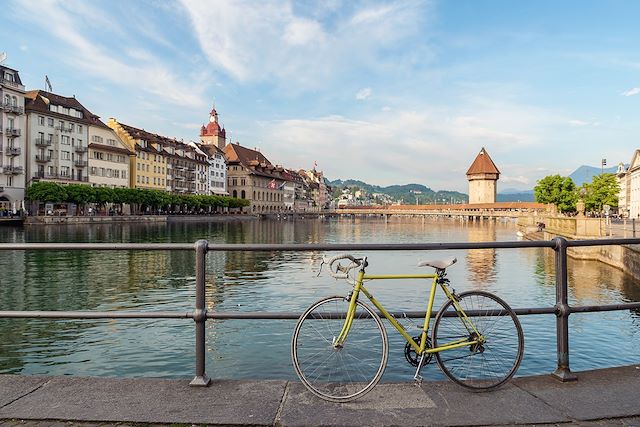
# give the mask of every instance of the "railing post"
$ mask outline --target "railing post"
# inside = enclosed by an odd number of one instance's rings
[[[570,312],[570,308],[568,304],[567,256],[567,240],[562,237],[557,237],[553,239],[556,244],[554,249],[555,253],[556,283],[556,305],[557,355],[557,367],[552,375],[563,382],[577,380],[576,375],[571,372],[569,362],[569,330],[568,319]]]
[[[211,380],[205,373],[205,353],[206,349],[205,334],[206,313],[205,290],[206,264],[206,255],[208,247],[208,240],[199,240],[195,243],[196,259],[196,298],[194,314],[195,327],[196,355],[195,378],[190,382],[190,386],[208,386]]]

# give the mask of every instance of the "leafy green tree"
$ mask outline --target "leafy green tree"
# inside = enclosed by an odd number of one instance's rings
[[[563,177],[559,175],[549,175],[540,180],[534,188],[534,193],[536,201],[540,203],[550,203],[555,204],[560,212],[571,212],[576,210],[576,204],[578,197],[575,184],[570,177]]]
[[[584,198],[585,208],[589,211],[595,211],[600,212],[604,204],[613,207],[617,207],[620,188],[615,175],[611,173],[605,173],[594,176],[591,183],[582,185],[586,193]]]
[[[67,192],[64,186],[51,182],[35,182],[27,190],[27,199],[33,201],[48,202],[61,203],[67,201]]]

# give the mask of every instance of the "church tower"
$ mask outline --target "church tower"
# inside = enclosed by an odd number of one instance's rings
[[[490,203],[496,203],[497,183],[500,173],[496,166],[486,151],[483,147],[468,170],[466,174],[469,184],[469,204]]]
[[[216,110],[213,107],[210,113],[209,122],[206,126],[204,125],[201,127],[200,136],[201,141],[203,145],[213,145],[217,147],[221,150],[224,150],[226,143],[226,133],[225,129],[220,127],[218,120],[218,115]]]

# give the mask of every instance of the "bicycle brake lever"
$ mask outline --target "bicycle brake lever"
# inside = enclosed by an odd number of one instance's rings
[[[318,273],[316,277],[319,277],[321,273],[322,269],[322,268],[325,263],[324,256],[322,259]]]

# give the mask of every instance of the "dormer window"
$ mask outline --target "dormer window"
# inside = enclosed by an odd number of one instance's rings
[[[6,72],[5,73],[4,79],[10,82],[14,82],[14,75],[12,73]]]

